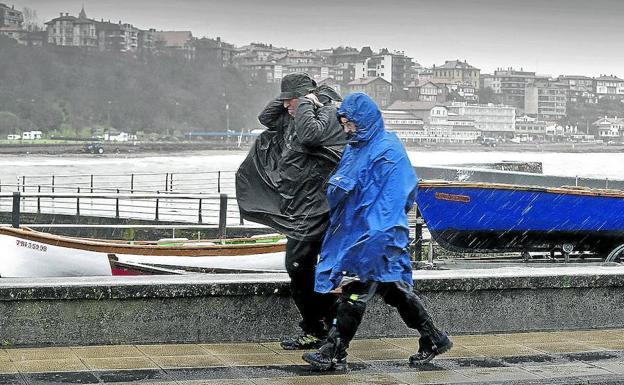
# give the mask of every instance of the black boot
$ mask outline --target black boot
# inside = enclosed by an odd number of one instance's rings
[[[347,369],[347,362],[346,357],[347,355],[346,348],[340,343],[339,338],[337,342],[328,342],[324,345],[316,352],[312,352],[304,353],[302,357],[304,361],[308,362],[315,369],[320,371],[337,370],[341,371]]]
[[[409,360],[410,365],[415,366],[422,365],[428,363],[437,355],[447,352],[452,348],[453,344],[446,332],[441,332],[436,330],[431,337],[427,336],[420,338],[419,343],[420,346],[418,352],[410,357]]]

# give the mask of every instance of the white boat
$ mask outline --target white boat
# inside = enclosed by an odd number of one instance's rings
[[[40,232],[25,228],[0,227],[0,277],[59,277],[127,275],[129,271],[120,271],[110,261],[118,261],[125,264],[156,265],[163,268],[180,269],[213,269],[247,271],[284,271],[284,262],[285,238],[275,235],[223,240],[207,240],[191,241],[180,239],[161,241],[127,241],[69,237]]]

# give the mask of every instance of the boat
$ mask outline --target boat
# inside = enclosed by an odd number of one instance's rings
[[[508,184],[421,180],[418,184],[416,201],[423,218],[433,239],[444,248],[460,252],[560,251],[568,254],[573,251],[585,251],[600,254],[613,254],[624,242],[624,190],[593,189],[566,186],[560,187],[539,187]]]
[[[0,277],[59,277],[128,275],[111,265],[111,259],[122,263],[158,267],[171,270],[216,269],[223,270],[284,271],[285,238],[278,234],[220,240],[205,240],[169,239],[157,241],[128,241],[70,237],[41,232],[26,228],[0,227]]]

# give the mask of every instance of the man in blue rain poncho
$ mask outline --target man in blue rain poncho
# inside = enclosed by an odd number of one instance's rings
[[[416,187],[416,176],[405,151],[396,135],[385,130],[381,113],[372,99],[363,93],[355,93],[346,97],[338,111],[339,120],[350,138],[336,172],[331,177],[327,191],[330,208],[330,224],[324,239],[316,272],[315,290],[320,293],[341,291],[337,307],[337,316],[327,341],[316,353],[304,353],[303,359],[319,370],[341,369],[346,367],[346,351],[362,319],[367,302],[377,293],[389,304],[397,309],[407,326],[417,330],[420,336],[420,350],[409,358],[412,365],[427,363],[438,354],[448,351],[453,345],[447,334],[437,329],[419,297],[413,291],[412,268],[407,249],[409,232],[407,214],[414,204]]]

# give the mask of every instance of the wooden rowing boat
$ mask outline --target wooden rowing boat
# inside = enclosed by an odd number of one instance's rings
[[[111,266],[109,259],[112,255],[118,262],[151,265],[157,265],[163,268],[174,267],[183,267],[213,269],[254,270],[284,270],[284,262],[285,238],[276,235],[224,240],[202,240],[194,241],[174,239],[164,241],[142,241],[138,242],[114,240],[75,238],[40,232],[25,228],[0,227],[0,277],[101,276],[109,276],[115,273]]]

